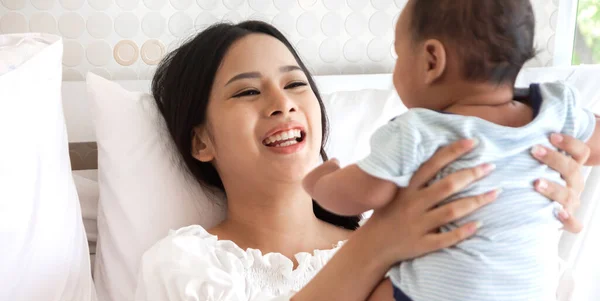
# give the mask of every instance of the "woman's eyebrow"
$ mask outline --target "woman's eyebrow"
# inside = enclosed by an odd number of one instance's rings
[[[289,72],[298,70],[302,70],[299,66],[295,65],[286,65],[288,66],[283,66],[279,68],[279,69],[281,73]]]
[[[249,72],[245,73],[241,73],[231,78],[225,85],[226,86],[235,81],[243,79],[252,78],[260,78],[261,76],[262,75],[258,72]]]
[[[260,72],[247,72],[245,73],[241,73],[231,78],[225,85],[226,86],[235,81],[243,79],[254,78],[259,78],[262,76]],[[282,73],[290,72],[298,70],[302,70],[299,66],[295,65],[286,65],[288,66],[283,66],[278,69]]]

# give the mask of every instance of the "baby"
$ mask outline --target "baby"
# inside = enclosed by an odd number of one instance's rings
[[[388,274],[394,286],[396,300],[422,301],[555,300],[558,277],[558,244],[560,224],[555,215],[558,206],[534,190],[532,183],[540,177],[564,184],[558,174],[534,159],[530,153],[537,144],[552,148],[547,139],[551,133],[562,133],[587,142],[593,151],[587,165],[600,164],[600,126],[592,113],[579,107],[577,95],[573,89],[562,83],[533,84],[525,90],[525,97],[517,97],[514,86],[518,74],[526,61],[534,57],[534,16],[530,0],[410,0],[397,21],[395,47],[398,56],[393,78],[396,90],[409,111],[376,131],[372,138],[370,155],[356,164],[340,169],[335,161],[328,161],[306,176],[304,183],[306,190],[325,208],[338,214],[355,215],[371,209],[377,210],[393,199],[398,188],[407,186],[413,173],[440,147],[464,138],[473,138],[479,143],[473,152],[444,168],[434,181],[458,170],[492,162],[496,168],[494,173],[444,202],[502,189],[497,200],[468,217],[447,225],[439,230],[449,231],[470,222],[479,222],[480,227],[476,235],[455,246],[404,262],[391,269]]]

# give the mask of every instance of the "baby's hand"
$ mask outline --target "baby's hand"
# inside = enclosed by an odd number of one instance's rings
[[[310,173],[306,175],[303,181],[303,187],[312,197],[315,185],[319,179],[326,175],[336,171],[340,169],[339,161],[336,159],[330,159],[310,172]]]
[[[338,159],[332,158],[324,163],[319,167],[317,169],[321,168],[325,174],[335,171],[340,169],[340,163]]]

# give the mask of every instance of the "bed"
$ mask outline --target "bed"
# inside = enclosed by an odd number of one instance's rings
[[[63,101],[69,135],[71,160],[73,168],[73,175],[78,185],[78,191],[80,195],[83,216],[90,248],[90,255],[93,263],[95,255],[97,230],[93,222],[96,211],[97,198],[92,197],[93,193],[98,191],[91,183],[97,178],[96,171],[97,149],[95,143],[94,127],[90,120],[89,104],[82,96],[86,93],[85,82],[64,82],[63,87]],[[344,91],[378,90],[393,91],[391,80],[391,74],[369,75],[316,76],[316,80],[322,94],[328,95],[335,92]],[[591,68],[539,68],[525,70],[520,76],[518,84],[523,85],[530,81],[567,80],[579,86],[584,95],[597,95],[592,92],[589,82],[586,78],[586,74],[592,73],[597,69]],[[569,263],[575,261],[574,248],[581,243],[576,236],[564,235],[560,248],[561,256],[564,260],[565,277],[562,282],[562,299],[567,300],[572,290],[573,278]],[[589,169],[584,172],[589,178],[586,191],[584,195],[584,205],[579,215],[581,219],[589,223],[590,215],[586,214],[586,210],[592,210],[593,200],[597,198],[598,192],[595,188],[600,182],[600,174],[598,170],[593,171]],[[123,87],[132,91],[148,91],[150,81],[123,81],[117,83]],[[343,157],[342,164],[366,154],[369,149],[363,149],[356,153]],[[599,98],[587,99],[587,105],[597,107]],[[398,114],[402,112],[403,108],[395,107],[390,114]],[[389,115],[379,121],[388,119]]]
[[[51,195],[40,208],[18,207],[25,219],[7,218],[2,225],[12,226],[17,236],[21,230],[31,241],[10,237],[11,247],[3,257],[10,259],[8,271],[18,271],[15,275],[0,271],[0,281],[12,285],[14,291],[0,291],[0,300],[78,300],[127,301],[135,287],[137,265],[145,248],[174,228],[195,223],[206,225],[214,224],[223,212],[217,203],[204,205],[199,215],[187,215],[182,219],[172,220],[172,216],[197,209],[193,201],[182,205],[180,209],[145,203],[151,196],[139,197],[146,187],[159,189],[158,198],[167,196],[174,202],[180,199],[196,200],[200,192],[187,193],[180,191],[190,187],[183,176],[178,184],[151,177],[153,173],[173,173],[172,165],[145,166],[133,152],[138,150],[120,145],[135,142],[137,133],[156,134],[151,127],[137,132],[136,127],[148,127],[147,109],[149,81],[132,81],[112,82],[96,77],[88,77],[88,82],[60,82],[62,44],[51,38],[43,37],[50,46],[23,75],[39,80],[33,90],[30,82],[1,78],[0,100],[4,110],[0,110],[0,121],[9,122],[0,133],[13,142],[5,148],[9,159],[0,162],[29,180],[31,185],[37,185],[36,169],[43,167],[52,172],[43,177],[49,181],[66,175],[74,181],[63,185],[65,199],[76,200],[61,207],[62,198]],[[327,151],[345,165],[368,153],[368,137],[378,127],[405,110],[394,91],[390,74],[348,75],[315,77],[319,90],[325,97],[332,129]],[[563,234],[559,249],[564,271],[558,291],[558,301],[586,300],[587,289],[595,285],[593,266],[600,263],[593,254],[599,246],[588,243],[600,232],[597,200],[600,196],[600,169],[586,170],[587,183],[578,217],[587,225],[586,232],[578,236]],[[519,77],[518,86],[537,81],[566,80],[580,89],[586,106],[600,113],[600,95],[597,88],[600,67],[578,67],[574,68],[541,68],[524,70]],[[59,162],[63,149],[69,163],[59,167],[30,162],[49,150],[55,151]],[[117,203],[113,200],[124,197],[118,191],[123,183],[134,185],[147,185]],[[154,155],[162,162],[168,162],[168,149],[157,149],[156,144],[140,145],[135,147],[164,152]],[[27,188],[15,187],[12,196],[17,196]],[[24,131],[13,131],[14,124],[22,126]],[[92,81],[102,88],[89,89]],[[36,231],[42,235],[27,236]],[[35,150],[49,145],[53,148]],[[20,101],[5,101],[15,97]],[[160,187],[172,185],[171,190]],[[55,127],[58,131],[46,130]]]

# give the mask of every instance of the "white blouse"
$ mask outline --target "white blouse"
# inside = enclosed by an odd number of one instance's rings
[[[252,249],[243,250],[231,241],[218,239],[200,226],[196,225],[173,231],[143,255],[135,300],[142,301],[185,301],[248,301],[280,301],[289,300],[293,294],[306,285],[337,251],[343,243],[339,242],[331,250],[315,250],[312,254],[303,252],[295,255],[298,265],[294,270],[292,260],[279,253],[270,253],[263,255],[260,250]]]

